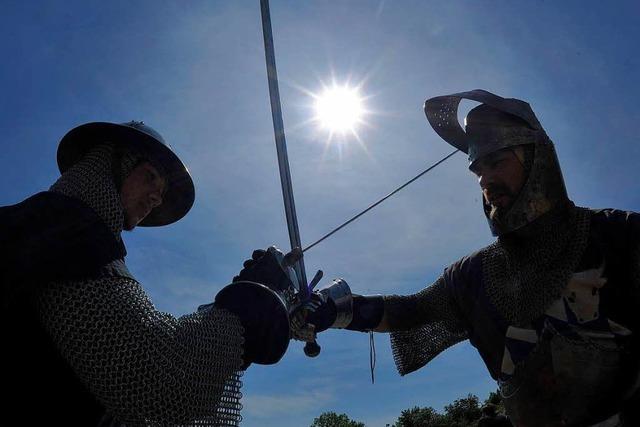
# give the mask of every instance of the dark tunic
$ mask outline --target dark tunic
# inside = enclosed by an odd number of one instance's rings
[[[47,425],[86,426],[97,425],[104,414],[104,409],[94,398],[76,376],[69,365],[61,356],[41,324],[36,302],[38,288],[50,282],[71,280],[76,281],[109,276],[131,277],[124,264],[125,247],[91,209],[78,200],[52,192],[41,192],[18,204],[0,208],[0,269],[2,304],[0,327],[2,331],[4,368],[2,376],[4,388],[1,419],[3,425]]]
[[[589,238],[586,249],[562,297],[541,317],[533,321],[529,328],[516,328],[500,315],[487,296],[482,267],[483,258],[481,251],[463,258],[445,270],[444,280],[451,299],[459,310],[459,318],[468,334],[470,342],[479,352],[493,378],[506,386],[507,394],[520,395],[513,411],[529,412],[542,411],[566,413],[566,394],[571,393],[577,401],[584,392],[584,403],[576,402],[575,414],[589,412],[595,422],[622,410],[623,400],[630,400],[629,392],[638,375],[640,321],[639,278],[640,215],[616,210],[592,211]],[[525,372],[526,379],[518,378],[518,371]],[[530,419],[531,425],[537,425],[535,419]],[[594,400],[598,404],[588,407]]]

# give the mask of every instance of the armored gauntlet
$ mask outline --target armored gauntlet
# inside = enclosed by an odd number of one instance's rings
[[[348,284],[342,279],[335,279],[331,286],[312,294],[312,304],[307,317],[307,322],[314,325],[316,333],[331,328],[341,328],[360,331],[367,331],[375,329],[379,324],[384,313],[384,302],[382,296],[364,296],[352,294]]]

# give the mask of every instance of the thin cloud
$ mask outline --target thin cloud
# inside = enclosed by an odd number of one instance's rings
[[[324,392],[313,391],[309,393],[304,393],[284,395],[250,395],[243,398],[243,412],[247,415],[259,418],[286,418],[304,415],[334,400],[334,395]]]

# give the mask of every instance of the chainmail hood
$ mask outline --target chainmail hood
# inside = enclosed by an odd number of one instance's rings
[[[93,209],[114,234],[118,240],[123,229],[124,215],[119,189],[121,184],[140,161],[140,157],[131,151],[125,151],[120,154],[118,164],[114,166],[113,144],[102,144],[95,147],[90,151],[77,163],[68,170],[50,187],[51,191],[75,198],[80,200]],[[117,180],[119,185],[115,185]]]
[[[448,143],[469,155],[470,164],[485,155],[499,150],[525,145],[534,145],[534,159],[526,181],[518,197],[509,210],[501,217],[499,223],[487,217],[492,233],[496,236],[500,236],[525,226],[556,207],[568,202],[565,185],[552,141],[548,137],[529,104],[519,99],[505,98],[484,90],[475,90],[430,98],[425,103],[424,109],[428,120],[435,132]],[[471,100],[482,104],[469,112],[463,129],[458,119],[458,107],[462,99]]]
[[[483,198],[483,208],[493,235],[500,236],[519,229],[534,221],[553,209],[567,203],[568,199],[560,167],[553,144],[542,128],[532,129],[523,119],[499,110],[486,104],[482,104],[470,111],[466,119],[466,131],[469,138],[469,155],[471,164],[484,155],[506,148],[512,148],[520,146],[533,147],[533,160],[529,168],[526,180],[518,196],[511,207],[499,218],[492,218],[489,214],[491,207]]]

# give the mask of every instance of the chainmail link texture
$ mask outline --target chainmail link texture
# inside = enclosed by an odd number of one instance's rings
[[[524,237],[504,236],[482,250],[482,261],[484,281],[488,298],[500,314],[514,326],[527,327],[547,310],[552,302],[559,298],[571,275],[575,270],[587,245],[591,212],[587,209],[571,206],[559,214],[551,213],[531,224]]]
[[[447,348],[468,338],[468,335],[461,322],[454,304],[446,290],[444,278],[440,277],[435,283],[416,294],[407,296],[394,295],[385,297],[385,314],[392,332],[390,337],[394,360],[400,375],[405,375],[422,367]]]
[[[113,180],[112,163],[112,152],[113,148],[111,144],[101,144],[91,150],[76,164],[68,170],[50,187],[50,191],[78,199],[93,209],[114,234],[119,241],[121,237],[120,234],[123,228],[124,215],[119,193]],[[132,166],[123,163],[123,168],[132,168]]]
[[[81,283],[54,283],[45,287],[39,297],[39,305],[43,323],[64,357],[88,388],[113,416],[128,427],[181,425],[206,426],[236,426],[240,421],[241,360],[243,340],[243,329],[237,317],[225,310],[217,309],[196,313],[178,318],[156,310],[138,283],[134,280],[117,277],[112,277]]]

